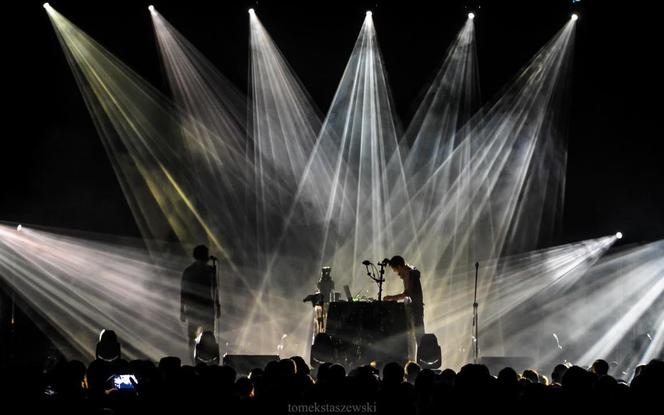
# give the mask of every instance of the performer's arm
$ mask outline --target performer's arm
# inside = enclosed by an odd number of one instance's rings
[[[399,301],[404,299],[408,296],[407,295],[406,293],[401,293],[399,294],[388,296],[383,297],[384,301]]]
[[[385,301],[399,301],[404,300],[409,297],[410,297],[410,293],[407,285],[406,287],[402,293],[390,296],[383,297]]]

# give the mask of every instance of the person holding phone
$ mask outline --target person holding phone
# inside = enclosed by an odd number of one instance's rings
[[[136,379],[135,375],[131,374],[123,374],[121,375],[114,375],[109,379],[112,389],[119,390],[131,390],[131,391],[135,390],[138,383],[137,379]]]

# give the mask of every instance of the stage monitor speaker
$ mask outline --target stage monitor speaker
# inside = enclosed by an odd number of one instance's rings
[[[311,348],[310,365],[313,367],[317,367],[326,362],[335,362],[335,353],[333,341],[329,335],[325,332],[316,334],[313,344]]]
[[[480,359],[480,363],[486,365],[492,375],[498,375],[499,371],[506,367],[511,367],[519,373],[527,369],[533,368],[534,364],[534,360],[532,357],[524,356],[485,356]]]
[[[435,334],[427,333],[422,336],[419,340],[417,350],[417,363],[424,369],[437,369],[441,367],[442,363],[442,354],[441,347]]]
[[[264,369],[267,364],[272,361],[279,361],[280,359],[278,355],[238,355],[226,354],[223,358],[223,364],[233,367],[236,371],[238,377],[244,376],[248,376],[251,370],[257,368]]]

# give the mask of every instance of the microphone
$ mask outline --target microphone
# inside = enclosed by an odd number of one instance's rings
[[[371,262],[369,260],[365,260],[361,263],[366,266],[371,265]]]

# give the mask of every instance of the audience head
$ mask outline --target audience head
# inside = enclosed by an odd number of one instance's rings
[[[592,364],[591,368],[591,372],[599,376],[603,376],[608,374],[609,368],[609,363],[602,359],[598,359]]]
[[[506,386],[513,386],[518,384],[518,380],[519,378],[517,373],[514,369],[510,367],[506,367],[501,370],[498,375],[498,381],[501,385]]]
[[[414,361],[410,361],[406,364],[405,368],[407,381],[409,382],[409,383],[414,385],[416,379],[418,375],[421,371],[421,367],[415,362]]]
[[[102,360],[109,362],[113,361],[121,357],[121,347],[116,334],[113,330],[109,330],[103,329],[100,333],[99,339],[96,348],[96,358]]]
[[[592,388],[593,380],[593,374],[578,366],[571,366],[564,374],[562,378],[562,387],[566,390],[575,393],[584,393]]]
[[[342,382],[346,375],[346,371],[344,367],[340,364],[337,363],[333,364],[329,367],[329,375],[330,381],[337,383],[338,383]]]
[[[386,364],[383,368],[383,383],[386,385],[399,385],[404,381],[405,375],[404,367],[399,364],[395,362],[391,362]]]
[[[442,371],[439,376],[439,379],[442,384],[452,387],[454,386],[456,382],[456,378],[457,374],[454,370],[448,368]]]
[[[329,371],[332,364],[328,362],[325,362],[318,366],[318,367],[316,371],[316,378],[317,382],[325,382],[329,381]]]
[[[238,394],[241,399],[247,399],[253,397],[254,388],[252,380],[246,377],[239,377],[236,382],[236,389]]]
[[[296,363],[292,360],[287,358],[286,359],[282,359],[278,361],[279,375],[282,377],[292,377],[296,375],[297,369]]]
[[[559,364],[554,367],[554,368],[551,375],[552,383],[560,385],[562,382],[562,378],[565,372],[567,371],[568,367],[564,364]]]
[[[539,383],[539,376],[538,374],[535,370],[529,369],[523,371],[522,377],[529,380],[532,383]]]
[[[298,376],[306,376],[310,375],[310,369],[303,358],[299,356],[294,356],[290,358],[295,364],[296,366],[296,372]]]

